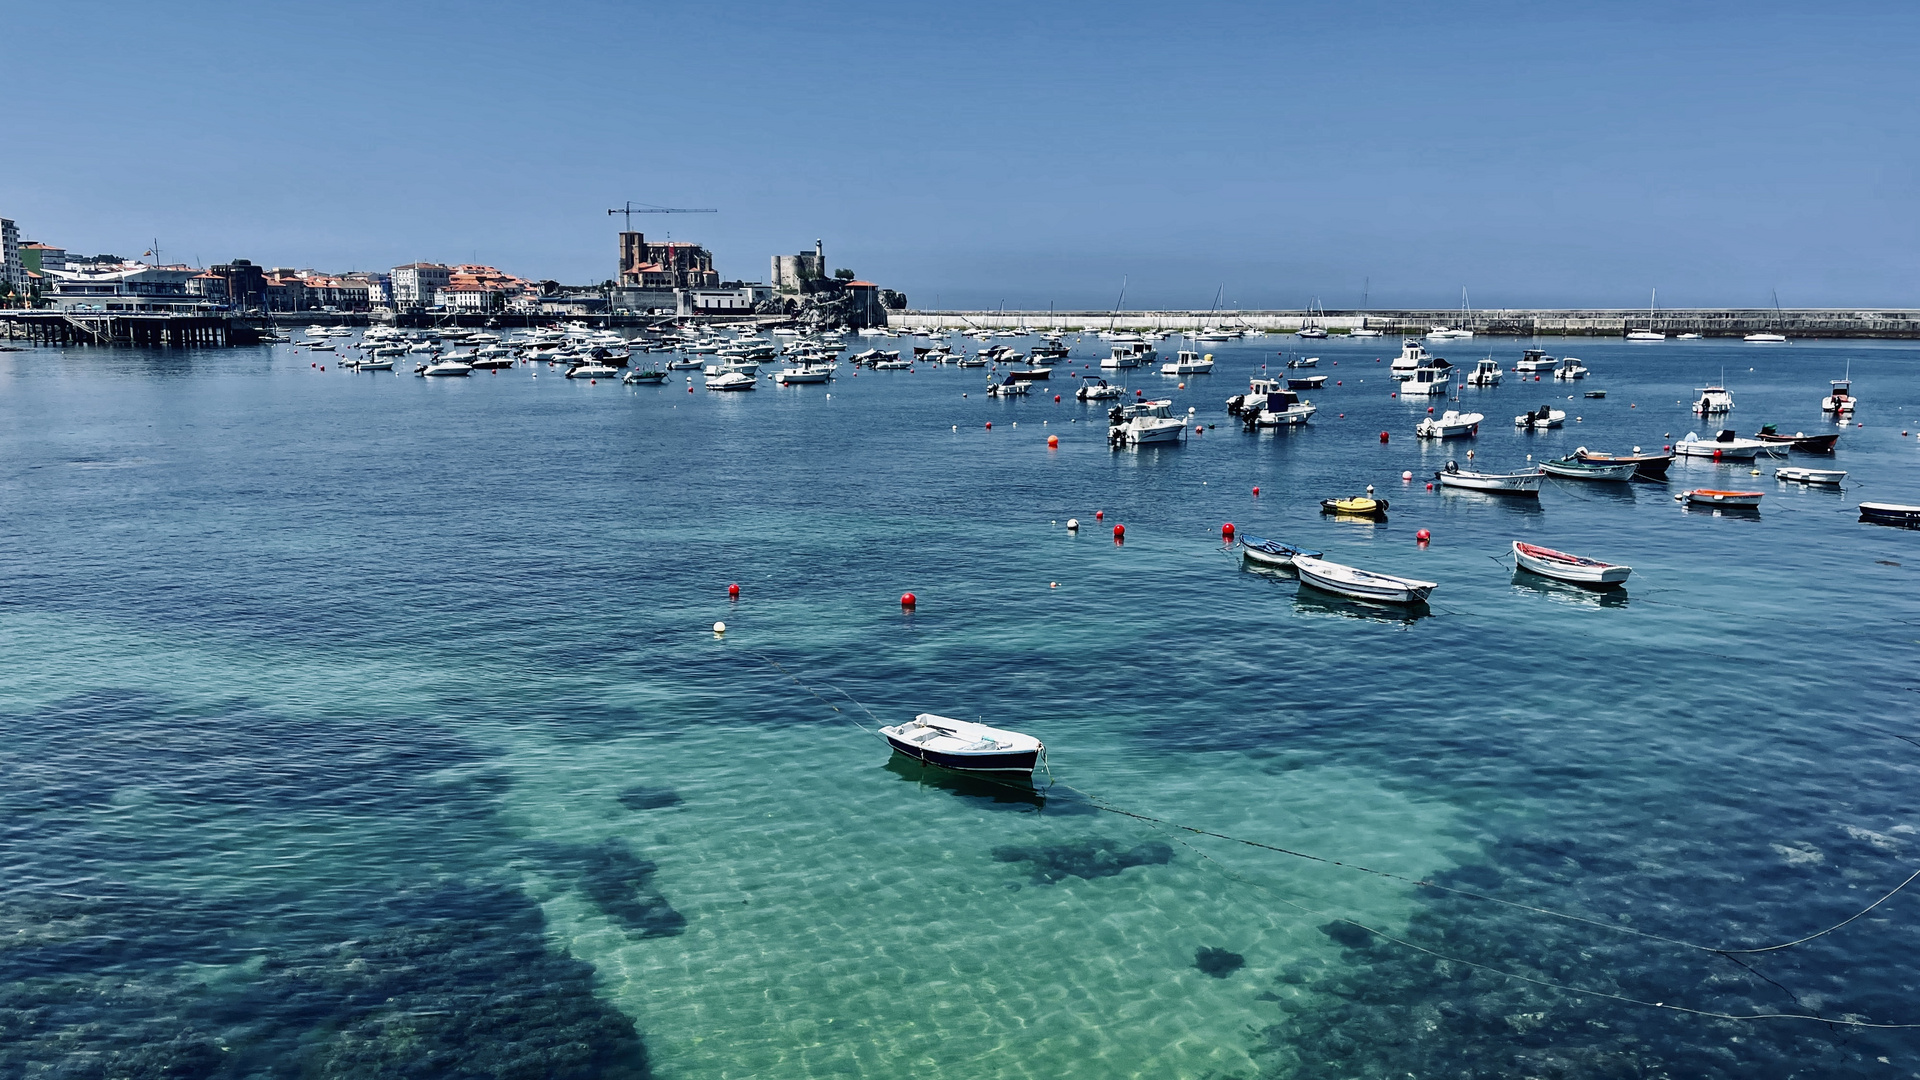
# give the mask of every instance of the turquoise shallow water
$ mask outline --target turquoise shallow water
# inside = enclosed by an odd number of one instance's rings
[[[1833,462],[1851,473],[1845,493],[1794,489],[1732,467],[1676,462],[1670,485],[1549,486],[1535,508],[1425,491],[1424,476],[1466,448],[1415,445],[1418,405],[1387,397],[1386,342],[1320,342],[1323,411],[1309,430],[1251,437],[1225,421],[1221,401],[1286,340],[1219,345],[1219,375],[1135,380],[1219,425],[1175,449],[1111,452],[1098,413],[1067,400],[990,401],[977,372],[862,373],[827,386],[732,395],[571,383],[546,368],[452,381],[323,372],[291,349],[164,353],[42,350],[0,354],[5,480],[0,865],[0,1074],[13,1075],[1115,1076],[1888,1075],[1919,1071],[1912,1032],[1706,1018],[1617,1000],[1915,1023],[1916,898],[1903,893],[1846,929],[1787,952],[1733,960],[1102,812],[1087,801],[1706,945],[1749,947],[1797,938],[1855,913],[1917,868],[1915,533],[1857,524],[1859,498],[1916,502],[1917,349],[1894,343],[1544,343],[1585,358],[1607,400],[1571,400],[1550,381],[1464,393],[1490,419],[1473,445],[1482,464],[1666,441],[1700,428],[1681,403],[1725,370],[1740,427],[1818,428],[1817,398],[1848,363],[1865,404]],[[1042,800],[890,762],[866,711],[890,723],[924,710],[979,716],[1042,736],[1060,786]],[[1217,540],[1221,522],[1441,583],[1430,615],[1409,620],[1244,570]],[[1492,558],[1520,537],[1635,565],[1623,602],[1521,579]],[[1769,492],[1756,517],[1687,513],[1671,491],[1733,484]],[[1373,484],[1395,504],[1384,526],[1324,520],[1316,502]],[[1506,423],[1555,394],[1579,423],[1529,436]],[[1517,342],[1472,342],[1453,358],[1517,358]]]

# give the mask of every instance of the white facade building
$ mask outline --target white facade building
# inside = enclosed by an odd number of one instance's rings
[[[10,284],[15,295],[24,295],[27,291],[27,281],[26,270],[20,258],[20,235],[16,224],[12,219],[0,218],[0,279]]]
[[[436,302],[436,293],[450,283],[452,269],[442,264],[416,263],[393,268],[389,279],[393,304],[399,308],[433,306]]]

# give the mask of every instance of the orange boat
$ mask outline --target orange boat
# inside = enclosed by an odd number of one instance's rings
[[[1709,489],[1692,489],[1675,496],[1676,500],[1683,500],[1690,505],[1730,507],[1758,507],[1764,493],[1755,491],[1728,491]]]

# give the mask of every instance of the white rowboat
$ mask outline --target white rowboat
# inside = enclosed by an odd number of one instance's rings
[[[1304,582],[1326,591],[1358,599],[1401,604],[1423,604],[1437,584],[1413,579],[1375,573],[1313,557],[1295,556],[1292,564]]]
[[[1514,540],[1512,550],[1517,565],[1526,570],[1553,579],[1581,585],[1607,588],[1616,587],[1625,582],[1632,568],[1622,565],[1610,564]]]

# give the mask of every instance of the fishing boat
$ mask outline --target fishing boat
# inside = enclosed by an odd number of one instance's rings
[[[1435,358],[1428,354],[1424,347],[1416,338],[1404,338],[1402,344],[1402,353],[1391,362],[1390,369],[1391,376],[1396,379],[1405,379],[1414,371],[1422,367],[1430,366]]]
[[[1110,356],[1101,360],[1099,365],[1102,370],[1122,370],[1134,368],[1150,363],[1157,359],[1157,351],[1148,343],[1136,340],[1113,345]]]
[[[663,383],[668,376],[666,370],[630,370],[623,377],[622,381],[629,385],[658,385]]]
[[[1581,461],[1608,464],[1633,463],[1638,475],[1646,479],[1665,480],[1673,455],[1668,453],[1645,454],[1636,446],[1631,454],[1619,455],[1591,451],[1583,446],[1576,449],[1574,456]]]
[[[1229,400],[1229,413],[1240,417],[1246,430],[1253,430],[1260,427],[1286,427],[1304,424],[1317,413],[1317,407],[1293,390],[1283,387],[1278,379],[1253,379],[1250,384],[1250,393]]]
[[[1134,445],[1178,443],[1186,433],[1187,417],[1174,417],[1170,411],[1172,404],[1170,398],[1114,407],[1109,413],[1109,442],[1114,445]]]
[[[1757,508],[1764,493],[1753,491],[1733,491],[1701,488],[1688,490],[1675,496],[1676,501],[1683,501],[1690,505]]]
[[[1843,418],[1850,415],[1854,412],[1857,402],[1851,393],[1850,372],[1849,377],[1838,380],[1830,380],[1830,394],[1822,399],[1821,406],[1823,413],[1829,413]]]
[[[1368,496],[1321,500],[1322,513],[1373,518],[1384,521],[1389,505],[1387,500]]]
[[[1499,386],[1503,373],[1498,362],[1488,356],[1476,362],[1476,366],[1466,379],[1467,384],[1479,387]]]
[[[1616,588],[1625,582],[1631,573],[1631,567],[1603,562],[1536,545],[1512,541],[1512,551],[1516,564],[1527,571],[1560,581],[1596,588]]]
[[[987,390],[988,396],[1001,398],[1015,396],[1024,396],[1029,394],[1031,383],[1013,378],[1010,373],[1002,382],[990,385]]]
[[[1161,366],[1160,373],[1164,375],[1183,375],[1209,373],[1213,370],[1214,361],[1210,353],[1204,356],[1193,350],[1179,350],[1176,355],[1176,359]]]
[[[1526,430],[1544,430],[1563,426],[1566,414],[1563,410],[1554,409],[1544,404],[1539,410],[1521,414],[1515,417],[1514,427]]]
[[[1442,439],[1476,436],[1479,424],[1485,419],[1482,413],[1462,413],[1456,410],[1449,409],[1438,417],[1426,417],[1416,425],[1416,436],[1421,438]]]
[[[1455,461],[1449,460],[1443,470],[1433,474],[1443,488],[1454,488],[1491,493],[1538,497],[1542,474],[1538,469],[1513,473],[1488,473],[1460,469]]]
[[[1630,481],[1638,468],[1635,462],[1612,462],[1584,461],[1574,454],[1563,458],[1540,462],[1540,467],[1548,474],[1562,478],[1601,481]]]
[[[1774,424],[1767,424],[1753,437],[1763,442],[1771,444],[1785,444],[1791,451],[1803,453],[1832,453],[1840,433],[1823,433],[1810,436],[1801,431],[1790,435],[1779,433]]]
[[[1723,387],[1714,386],[1697,389],[1700,396],[1692,405],[1693,412],[1704,417],[1730,412],[1735,406],[1730,391]]]
[[[877,729],[897,753],[954,771],[1031,776],[1045,745],[1030,735],[922,712],[911,722]]]
[[[1297,557],[1320,558],[1323,552],[1307,550],[1280,542],[1247,535],[1241,538],[1242,554],[1244,561],[1275,568],[1291,568],[1293,559]]]
[[[1122,388],[1107,383],[1104,379],[1088,377],[1075,392],[1076,399],[1082,401],[1117,399],[1122,396]]]
[[[1900,526],[1920,529],[1920,505],[1913,505],[1872,502],[1864,502],[1858,505],[1861,522]]]
[[[1775,479],[1816,485],[1839,486],[1848,474],[1845,470],[1816,469],[1801,467],[1783,467],[1775,470]]]
[[[1431,365],[1419,367],[1407,373],[1397,392],[1403,397],[1414,396],[1444,394],[1451,389],[1451,366],[1445,359],[1435,358]]]
[[[1437,583],[1371,572],[1305,555],[1296,555],[1291,562],[1302,581],[1323,590],[1352,598],[1389,603],[1414,604],[1425,602]]]
[[[1727,461],[1752,461],[1759,452],[1782,444],[1771,444],[1759,440],[1739,438],[1732,429],[1723,429],[1711,440],[1701,440],[1697,433],[1690,432],[1679,442],[1673,445],[1675,453],[1681,456]]]
[[[757,389],[757,379],[753,376],[739,371],[729,371],[706,379],[705,386],[710,391],[751,391]]]
[[[1327,375],[1312,375],[1310,376],[1287,376],[1285,380],[1286,387],[1291,390],[1306,390],[1319,389],[1324,386]]]
[[[1558,364],[1557,359],[1546,355],[1542,349],[1529,348],[1523,351],[1523,356],[1516,364],[1515,369],[1516,373],[1529,374],[1550,371]]]
[[[1564,357],[1558,366],[1553,369],[1552,374],[1556,380],[1575,380],[1584,379],[1590,372],[1578,358],[1570,357]]]

